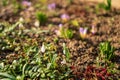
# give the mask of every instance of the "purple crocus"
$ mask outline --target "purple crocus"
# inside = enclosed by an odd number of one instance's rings
[[[87,33],[87,30],[89,29],[80,27],[79,30],[79,31],[81,38],[85,38]]]
[[[54,3],[50,3],[52,4],[48,4],[48,10],[54,10],[56,8],[56,4]]]
[[[60,30],[63,26],[63,24],[59,24],[59,25]]]
[[[61,17],[62,20],[66,22],[69,18],[70,18],[68,14],[62,14]]]
[[[55,30],[55,33],[59,36],[60,36],[63,28],[63,24],[59,24],[58,27],[59,25],[59,30]]]
[[[31,6],[31,2],[27,1],[28,0],[23,0],[22,3],[24,6]]]
[[[61,32],[59,30],[55,30],[55,32],[59,37],[61,34]]]

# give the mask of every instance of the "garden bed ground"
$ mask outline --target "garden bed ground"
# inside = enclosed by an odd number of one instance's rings
[[[112,6],[118,8],[120,8],[119,1],[120,0],[112,0]],[[107,2],[104,0],[87,0],[85,1],[96,2],[100,2],[98,3],[103,2]],[[85,0],[83,0],[83,1],[84,1]]]
[[[115,67],[111,68],[111,70],[113,69],[114,70],[115,68],[116,73],[112,74],[111,78],[113,79],[111,80],[119,80],[120,78],[120,27],[120,9],[117,9],[113,8],[109,11],[106,11],[102,9],[98,10],[96,7],[98,3],[86,2],[82,2],[79,0],[75,0],[71,3],[66,0],[49,0],[48,2],[44,3],[37,1],[38,0],[33,1],[31,0],[32,5],[19,10],[16,13],[15,10],[17,10],[13,8],[12,3],[8,4],[8,5],[3,7],[1,4],[0,9],[0,23],[8,22],[11,24],[15,24],[21,18],[25,19],[24,20],[23,27],[20,28],[18,26],[13,32],[16,32],[14,33],[6,33],[7,37],[2,35],[0,39],[7,43],[4,46],[2,42],[0,45],[1,50],[0,53],[0,58],[1,62],[9,63],[10,64],[16,59],[18,60],[21,56],[26,57],[27,55],[24,50],[24,46],[38,46],[39,50],[41,48],[43,43],[52,45],[52,49],[50,51],[52,50],[56,52],[61,58],[61,59],[65,57],[63,53],[63,43],[65,43],[70,52],[71,57],[67,64],[70,66],[74,66],[76,69],[75,68],[76,73],[71,73],[78,77],[70,78],[76,80],[80,80],[84,78],[87,80],[91,80],[89,78],[92,80],[104,80],[104,79],[92,77],[85,76],[90,74],[83,74],[88,65],[89,66],[96,66],[96,59],[99,55],[100,54],[99,45],[101,42],[110,41],[111,45],[115,48],[115,53],[114,51],[115,56],[111,61],[110,59],[110,63],[115,63]],[[70,39],[58,36],[55,31],[59,29],[58,25],[62,23],[64,27],[73,30],[73,37]],[[37,27],[34,25],[37,20],[35,16],[35,15],[37,11],[41,11],[45,13],[48,17],[48,19],[45,25],[42,25]],[[79,34],[79,28],[81,27],[87,27],[88,29],[85,39],[81,39],[80,35]],[[56,7],[53,11],[49,11],[46,7],[48,4],[52,3],[54,2],[56,3]],[[65,22],[62,21],[60,16],[65,13],[71,17]],[[97,33],[93,34],[91,32],[91,26],[94,25]],[[25,33],[24,31],[19,34],[26,37],[20,37],[17,33],[19,32],[19,28],[22,31],[22,30],[26,30],[26,31]],[[77,24],[76,26],[71,23],[73,20],[78,22],[78,26]],[[6,45],[12,46],[9,48],[5,48],[5,50],[1,49]],[[27,30],[32,30],[32,28],[36,28],[35,33],[34,31],[28,32],[27,31]],[[38,34],[37,31],[42,31]],[[105,78],[105,80],[110,80],[107,78]],[[101,60],[97,60],[99,62],[101,62]],[[46,78],[49,80],[52,80],[50,79]],[[44,31],[45,29],[45,32],[41,32]],[[7,62],[4,61],[7,60]],[[108,67],[110,66],[105,66]]]

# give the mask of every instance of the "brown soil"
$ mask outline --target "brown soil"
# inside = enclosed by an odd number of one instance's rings
[[[94,62],[99,53],[99,43],[102,42],[107,41],[111,41],[111,43],[116,49],[115,53],[117,57],[115,58],[118,58],[113,61],[116,62],[120,67],[120,12],[117,11],[120,9],[113,9],[108,13],[104,13],[104,11],[99,14],[96,14],[94,10],[95,8],[95,4],[93,3],[89,3],[85,2],[85,3],[80,2],[80,0],[76,0],[70,5],[65,2],[65,0],[63,0],[60,2],[61,0],[49,0],[48,4],[49,3],[53,2],[51,1],[56,1],[57,5],[58,3],[57,9],[56,9],[58,13],[56,15],[58,16],[50,16],[47,24],[52,23],[56,23],[50,29],[50,33],[45,33],[41,34],[41,37],[44,37],[44,41],[48,43],[52,43],[56,45],[58,50],[57,52],[61,54],[62,52],[62,43],[65,42],[67,46],[70,50],[71,55],[72,53],[72,58],[73,62],[71,64],[75,65],[79,65],[81,67],[88,66],[86,65],[94,64]],[[86,27],[84,26],[90,27],[93,23],[95,24],[97,29],[97,33],[94,35],[92,35],[89,31],[87,37],[85,40],[81,40],[78,35],[79,31],[79,28],[71,25],[72,24],[67,23],[63,23],[65,27],[68,27],[74,30],[74,34],[75,36],[71,39],[67,39],[61,38],[56,35],[54,31],[55,30],[58,28],[58,24],[61,23],[62,23],[60,18],[59,17],[61,13],[66,13],[70,15],[70,19],[72,20],[74,19],[78,20],[79,23],[80,21],[80,27]],[[21,17],[25,18],[26,20],[29,19],[28,22],[28,24],[26,24],[26,27],[30,27],[35,26],[31,23],[34,23],[35,19],[34,12],[37,11],[37,8],[30,7],[28,11],[21,10],[19,13],[15,14],[13,14],[13,10],[8,6],[9,7],[0,8],[0,21],[7,21],[11,23],[14,23]],[[1,59],[6,58],[6,57],[6,53],[8,57],[8,53],[4,51],[5,55],[3,57],[3,53],[2,51],[0,55]],[[41,29],[45,29],[48,30],[48,26],[41,26]],[[54,38],[58,38],[58,42],[56,43],[54,42]],[[42,44],[42,40],[41,40],[39,41],[38,41],[40,45]],[[36,40],[38,39],[36,38],[35,38]],[[35,3],[34,1],[33,3]],[[62,3],[64,4],[61,4]]]
[[[118,0],[111,0],[112,2],[112,6],[116,8],[120,8],[120,4],[119,6],[120,1]],[[100,3],[103,2],[107,2],[104,0],[81,0],[83,1],[96,2]]]

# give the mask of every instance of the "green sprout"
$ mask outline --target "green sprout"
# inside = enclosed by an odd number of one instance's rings
[[[40,23],[40,25],[45,25],[46,21],[47,21],[47,17],[46,14],[45,14],[41,12],[37,12],[36,15],[36,17]]]
[[[67,62],[68,60],[69,62],[70,57],[70,53],[68,48],[66,46],[64,42],[63,45],[63,53],[65,54]]]
[[[7,6],[9,2],[9,0],[3,0],[1,1],[3,6]]]
[[[14,11],[15,14],[21,10],[22,9],[22,5],[16,0],[12,0],[12,4]]]
[[[107,0],[107,4],[103,3],[101,3],[100,2],[99,7],[102,8],[107,11],[111,10],[111,0]]]
[[[69,29],[66,29],[64,33],[65,38],[72,38],[73,34],[73,31]]]
[[[79,22],[76,20],[72,20],[71,23],[73,26],[77,26],[78,27],[79,26]]]
[[[99,46],[100,52],[101,57],[103,57],[107,60],[112,60],[110,59],[114,58],[114,54],[115,48],[110,45],[110,42],[103,42],[102,44],[101,42]]]
[[[65,38],[69,38],[69,39],[73,37],[73,31],[70,29],[65,29],[62,24],[59,24],[59,30],[56,30],[57,35],[58,35]]]

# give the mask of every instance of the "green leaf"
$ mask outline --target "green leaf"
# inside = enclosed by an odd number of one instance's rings
[[[108,60],[112,59],[114,56],[114,50],[115,52],[114,46],[113,48],[110,44],[110,42],[103,42],[105,43],[100,43],[100,48],[99,46],[101,57],[104,57]]]
[[[50,68],[52,64],[50,63],[47,64],[47,69],[51,69]]]
[[[4,67],[4,63],[2,63],[4,62],[0,63],[0,69],[3,69]]]
[[[3,78],[1,79],[0,80],[12,80],[8,78]]]
[[[70,58],[70,54],[69,50],[66,46],[64,42],[63,44],[63,53],[65,54],[67,62]]]
[[[107,0],[107,5],[106,10],[110,10],[111,8],[111,0]]]
[[[72,20],[71,23],[73,26],[79,26],[79,24],[77,20]]]
[[[39,21],[41,25],[44,25],[46,23],[47,19],[47,17],[45,13],[41,12],[37,12],[36,15],[36,17]]]
[[[9,26],[6,28],[5,28],[4,32],[9,32],[16,28],[18,24],[19,26],[20,22],[17,22],[17,23],[11,26]]]
[[[13,76],[7,73],[1,72],[0,73],[0,78],[4,78],[2,79],[7,78],[11,80],[15,80],[17,79]]]
[[[103,3],[101,3],[100,2],[99,7],[104,9],[105,10],[110,10],[111,8],[111,0],[107,0],[107,4]]]
[[[73,31],[69,29],[66,29],[64,33],[65,33],[65,37],[68,38],[72,38],[73,36]]]

